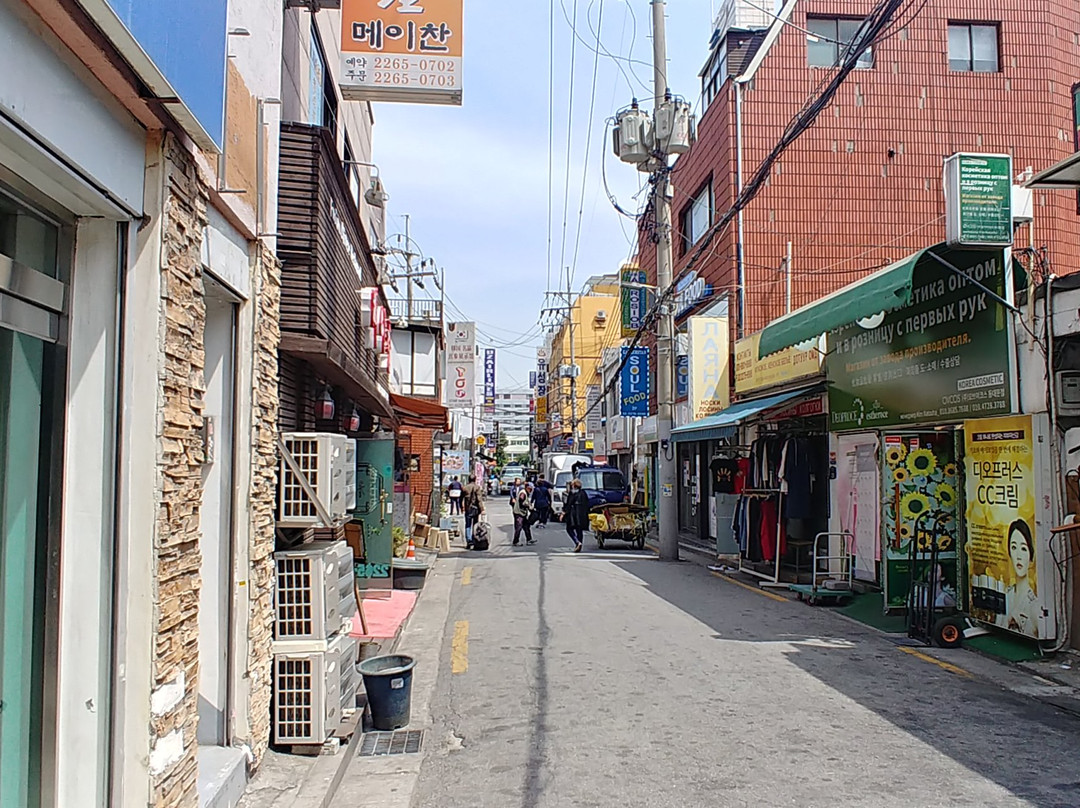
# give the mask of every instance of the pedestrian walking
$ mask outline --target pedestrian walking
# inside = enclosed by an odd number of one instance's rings
[[[568,496],[564,506],[564,516],[566,524],[566,531],[575,544],[574,552],[578,553],[582,552],[584,532],[589,525],[589,501],[588,496],[582,489],[581,480],[575,479],[570,484]]]
[[[460,515],[463,511],[463,500],[462,493],[464,487],[460,481],[458,476],[454,476],[447,487],[447,492],[450,508],[450,515]]]
[[[516,477],[510,489],[510,503],[512,508],[514,504],[518,494],[523,488],[523,483],[521,477]]]
[[[552,501],[551,494],[553,487],[541,474],[534,487],[533,499],[535,508],[535,515],[534,522],[541,528],[546,528],[548,522],[551,514],[551,505]]]
[[[476,483],[475,475],[469,475],[469,483],[465,485],[462,491],[462,498],[464,503],[465,525],[466,544],[468,548],[472,548],[473,538],[473,528],[484,511],[483,492],[481,486]]]
[[[531,519],[533,511],[533,505],[528,490],[524,487],[520,487],[513,504],[514,527],[513,546],[520,545],[520,537],[523,531],[528,545],[536,544],[531,532]]]

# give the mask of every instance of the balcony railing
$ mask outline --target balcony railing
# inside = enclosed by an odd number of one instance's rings
[[[441,325],[443,317],[442,302],[437,300],[423,299],[415,299],[411,301],[403,298],[392,298],[388,300],[392,322],[403,320],[409,323],[428,325]]]

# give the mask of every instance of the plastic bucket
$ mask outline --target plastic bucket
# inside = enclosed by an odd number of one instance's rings
[[[362,662],[357,666],[363,678],[374,730],[390,731],[407,726],[410,720],[412,675],[416,662],[411,656],[397,654],[373,657]]]

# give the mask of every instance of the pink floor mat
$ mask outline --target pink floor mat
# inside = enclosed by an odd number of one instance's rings
[[[393,638],[412,612],[419,592],[406,590],[392,590],[390,598],[364,598],[363,604],[368,626],[368,634],[363,634],[359,614],[353,616],[350,636],[364,640],[383,640]]]

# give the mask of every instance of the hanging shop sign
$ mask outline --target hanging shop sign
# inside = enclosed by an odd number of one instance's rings
[[[728,317],[692,317],[689,321],[689,418],[694,421],[711,416],[727,408],[730,402],[729,367],[730,358]]]
[[[768,421],[779,421],[820,416],[826,412],[826,400],[824,395],[817,395],[769,414]]]
[[[759,359],[760,332],[735,342],[735,393],[740,395],[810,377],[820,375],[825,351],[824,341],[819,345],[807,351],[790,348]]]
[[[365,338],[365,346],[377,354],[379,366],[388,370],[391,351],[391,332],[392,328],[388,310],[382,303],[379,289],[375,287],[365,287],[360,290],[361,300],[361,324]]]
[[[341,92],[346,100],[462,105],[463,0],[341,0]]]
[[[632,417],[643,417],[648,415],[650,390],[649,365],[649,350],[645,347],[637,347],[630,351],[627,347],[623,347],[621,356],[625,363],[622,368],[620,382],[620,415]]]
[[[442,460],[443,487],[446,486],[452,477],[456,476],[460,477],[467,476],[469,467],[469,452],[461,450],[444,450]]]
[[[696,271],[692,271],[676,285],[675,306],[675,317],[679,317],[696,307],[700,303],[712,295],[713,289]]]
[[[546,424],[548,420],[548,403],[546,397],[540,397],[535,400],[535,419],[537,424]]]
[[[485,414],[490,415],[495,414],[496,398],[496,350],[490,349],[485,349],[484,370],[484,406]]]
[[[927,254],[916,267],[911,306],[874,318],[879,324],[869,329],[855,324],[828,335],[828,361],[830,430],[840,431],[890,426],[955,422],[974,417],[1006,414],[1013,410],[1013,387],[1009,361],[1010,343],[1009,316],[1004,306],[971,279],[1002,297],[1005,291],[1004,257],[1002,251],[942,250],[941,256],[964,274],[959,276]]]
[[[543,349],[537,349],[537,365],[535,391],[537,401],[536,412],[536,423],[541,424],[546,424],[548,420],[548,402],[547,397],[548,393],[547,374],[547,352]]]
[[[1053,637],[1052,608],[1044,608],[1048,592],[1052,592],[1054,571],[1050,565],[1041,565],[1037,527],[1043,519],[1039,502],[1041,466],[1048,466],[1040,456],[1044,443],[1038,440],[1037,425],[1031,415],[969,421],[964,424],[968,590],[970,614],[977,619],[1032,638],[1047,639]]]
[[[475,336],[475,324],[470,322],[448,324],[446,340],[448,359],[447,363],[448,399],[450,408],[472,408],[475,404],[476,347]]]
[[[647,276],[645,272],[636,268],[627,268],[622,270],[621,302],[622,316],[621,320],[622,334],[624,338],[634,337],[643,326],[648,307],[648,297],[647,290],[642,287],[647,281]]]
[[[680,399],[685,398],[689,395],[689,355],[677,356],[675,369],[676,385],[676,398]]]
[[[603,423],[603,416],[600,405],[601,395],[601,386],[596,384],[586,386],[586,412],[585,423],[587,433],[594,435],[601,431]]]
[[[955,154],[945,161],[946,240],[949,245],[964,247],[1010,247],[1013,241],[1012,187],[1012,158],[1008,155],[978,154]]]
[[[529,388],[535,391],[537,383],[537,375],[536,371],[529,371]]]

